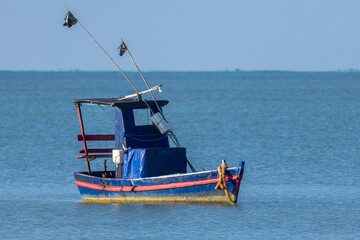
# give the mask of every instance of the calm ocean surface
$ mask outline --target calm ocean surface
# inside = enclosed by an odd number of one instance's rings
[[[83,204],[73,178],[74,171],[84,171],[86,167],[83,161],[75,158],[83,145],[75,140],[80,128],[73,99],[97,97],[118,97],[133,93],[130,86],[118,73],[108,72],[0,72],[0,144],[1,148],[0,175],[0,239],[32,238],[39,239],[180,239],[270,239],[274,238],[293,239],[360,239],[360,72],[328,72],[318,73],[296,72],[210,72],[201,73],[163,72],[144,73],[152,86],[163,83],[163,93],[156,93],[157,99],[168,99],[171,103],[164,109],[167,117],[173,124],[181,144],[187,148],[188,158],[197,169],[215,169],[224,157],[230,166],[236,166],[241,159],[246,161],[245,172],[241,187],[237,206],[182,204],[139,204],[121,205]],[[114,126],[114,114],[111,108],[100,109],[96,106],[84,106],[85,129],[88,134],[101,133],[112,133]],[[128,74],[141,89],[146,89],[136,73]],[[102,169],[102,161],[95,162],[92,169]]]

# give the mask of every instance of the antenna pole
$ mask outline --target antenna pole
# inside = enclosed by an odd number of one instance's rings
[[[150,90],[150,85],[149,87],[148,83],[142,73],[140,69],[136,63],[128,47],[127,46],[127,50],[132,61],[136,67],[144,82],[149,90]],[[179,142],[174,133],[170,134],[172,135],[169,135],[171,139],[177,147],[181,147]],[[165,121],[167,121],[158,104],[152,92],[150,92],[151,95],[160,113],[163,117]],[[190,163],[188,164],[191,166],[192,170],[193,168]],[[121,37],[121,41],[123,42],[123,40]]]
[[[150,85],[149,87],[148,83],[142,73],[140,69],[136,63],[128,47],[127,50],[132,61],[136,67],[138,71],[141,76],[141,77],[146,85],[148,89],[150,89]],[[166,122],[166,119],[162,112],[162,111],[157,102],[152,92],[150,92],[151,95],[160,113],[163,117],[165,120]],[[121,41],[123,42],[123,40],[121,37]]]
[[[127,46],[127,50],[132,61],[136,67],[144,82],[149,90],[150,90],[150,88],[147,82],[140,69],[136,63],[128,47]],[[175,134],[173,133],[172,133],[168,135],[173,142],[177,147],[181,147],[179,142]],[[152,92],[150,91],[152,97],[160,113],[163,117],[165,121],[167,121],[158,104]],[[188,159],[186,159],[187,162],[189,166],[192,171],[192,172],[196,172],[195,168],[192,165]],[[123,42],[123,40],[121,37],[121,41]]]

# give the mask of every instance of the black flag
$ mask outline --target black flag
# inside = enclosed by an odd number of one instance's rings
[[[128,49],[127,48],[127,47],[123,41],[122,41],[121,45],[117,48],[120,49],[120,53],[119,53],[121,57]]]
[[[65,24],[64,22],[63,26],[69,26],[67,27],[71,28],[76,25],[76,24],[78,21],[69,10],[68,12],[64,20],[65,20]]]

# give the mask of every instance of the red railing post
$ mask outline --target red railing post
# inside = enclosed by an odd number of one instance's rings
[[[88,155],[87,145],[86,142],[86,138],[84,128],[82,117],[80,104],[77,104],[76,106],[77,108],[79,119],[81,130],[82,137],[83,139],[83,143],[85,155]],[[88,158],[84,158],[86,159],[87,169],[89,174],[91,174],[91,170],[89,160]]]

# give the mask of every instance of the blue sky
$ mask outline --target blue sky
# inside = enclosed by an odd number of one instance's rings
[[[81,27],[77,24],[72,30],[62,26],[66,13],[65,4],[88,29],[124,70],[135,70],[128,55],[119,58],[117,48],[120,42],[120,36],[124,39],[141,69],[145,71],[209,71],[241,69],[246,70],[298,70],[316,71],[360,69],[360,1],[352,0],[326,0],[309,1],[283,0],[223,1],[201,0],[165,1],[161,0],[143,1],[111,1],[71,0],[66,1],[36,0],[15,0],[11,1],[1,1],[0,70],[117,70]]]

